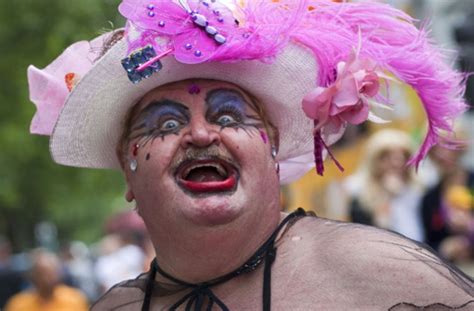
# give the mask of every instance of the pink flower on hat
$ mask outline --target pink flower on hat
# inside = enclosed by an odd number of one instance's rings
[[[369,60],[360,60],[355,56],[348,62],[339,62],[337,70],[337,78],[335,82],[328,87],[317,87],[303,98],[303,109],[308,117],[317,121],[315,128],[317,130],[326,125],[331,128],[336,132],[343,130],[346,123],[357,125],[369,119],[369,99],[374,97],[379,92],[379,74],[375,71],[376,66],[375,63]]]
[[[77,42],[68,47],[61,55],[48,66],[42,70],[30,65],[28,68],[28,81],[29,85],[30,99],[35,105],[37,109],[30,126],[30,131],[32,134],[47,135],[51,135],[55,124],[57,120],[68,95],[72,88],[90,69],[102,50],[102,46],[105,40],[104,34],[90,42],[86,41]]]

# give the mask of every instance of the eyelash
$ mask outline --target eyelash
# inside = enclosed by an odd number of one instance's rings
[[[137,126],[142,130],[132,136],[132,139],[140,137],[147,142],[154,139],[158,137],[164,138],[167,135],[172,134],[176,134],[182,129],[184,125],[188,123],[187,118],[177,116],[173,114],[170,114],[159,117],[153,126],[149,128],[145,125]],[[165,123],[172,120],[176,120],[179,124],[176,128],[168,130],[161,129]]]
[[[219,108],[219,109],[211,115],[210,120],[215,123],[216,123],[222,127],[220,128],[230,127],[234,127],[238,126],[242,123],[243,119],[242,112],[238,109],[232,105],[225,105],[220,107]],[[226,125],[219,124],[217,121],[222,115],[230,115],[235,121],[230,124]]]

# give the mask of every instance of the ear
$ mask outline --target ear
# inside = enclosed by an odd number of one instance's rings
[[[135,198],[130,182],[130,179],[129,172],[124,169],[123,172],[125,178],[126,186],[125,198],[127,202],[132,202]]]
[[[135,198],[135,197],[132,190],[131,189],[127,184],[127,189],[125,194],[125,198],[127,202],[132,202]]]

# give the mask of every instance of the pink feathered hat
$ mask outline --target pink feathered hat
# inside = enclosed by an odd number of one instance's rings
[[[464,111],[464,75],[454,71],[446,64],[442,51],[432,45],[425,30],[416,28],[411,17],[389,5],[371,2],[340,3],[324,0],[257,0],[253,1],[211,0],[123,0],[118,9],[127,20],[124,37],[116,40],[116,33],[106,34],[90,43],[84,42],[73,45],[43,71],[31,66],[28,70],[31,99],[38,109],[31,126],[32,133],[51,135],[50,148],[54,161],[65,165],[96,168],[121,168],[114,151],[121,133],[126,112],[148,91],[166,83],[194,78],[216,79],[237,84],[257,97],[264,105],[271,121],[280,130],[280,147],[278,158],[281,164],[281,183],[288,182],[301,176],[316,164],[318,174],[323,172],[322,158],[329,146],[341,137],[347,124],[359,124],[367,120],[383,122],[373,111],[374,107],[391,105],[385,96],[390,80],[398,80],[411,86],[417,93],[424,107],[429,122],[425,141],[410,162],[417,164],[438,140],[439,130],[451,132],[453,119]],[[103,56],[100,45],[111,46]]]

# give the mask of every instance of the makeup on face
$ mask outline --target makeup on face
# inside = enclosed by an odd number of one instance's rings
[[[192,95],[197,94],[199,94],[201,92],[201,88],[196,83],[192,83],[188,88],[188,93]]]
[[[206,97],[206,102],[208,106],[206,114],[206,119],[211,123],[219,125],[222,129],[226,127],[243,128],[253,128],[257,129],[263,126],[259,116],[256,113],[253,115],[249,113],[250,106],[241,94],[235,90],[229,89],[217,89],[209,92]]]
[[[263,124],[258,115],[242,94],[237,90],[226,88],[218,88],[208,91],[204,96],[200,95],[204,106],[204,120],[209,124],[219,126],[223,130],[229,127],[237,130],[242,129],[248,134],[265,135],[264,143],[266,140],[266,134],[262,132]],[[191,103],[183,103],[173,99],[165,98],[150,102],[138,115],[132,127],[131,139],[138,139],[140,146],[144,146],[148,141],[158,137],[163,138],[170,134],[179,135],[180,130],[191,124],[194,113],[202,113],[200,109],[193,106],[186,106]],[[188,193],[198,195],[220,192],[232,193],[235,189],[240,175],[234,166],[220,158],[197,159],[188,159],[186,165],[177,170],[176,179],[180,187]],[[145,160],[150,160],[150,153],[146,154]]]
[[[153,139],[159,137],[164,138],[164,136],[171,134],[176,134],[190,122],[190,115],[189,108],[182,104],[168,99],[152,102],[140,112],[137,118],[137,121],[133,123],[131,134],[131,139],[140,138],[144,138]]]

